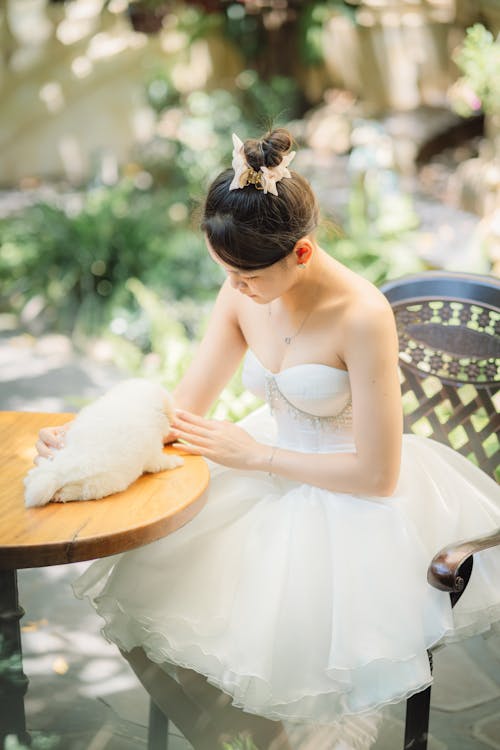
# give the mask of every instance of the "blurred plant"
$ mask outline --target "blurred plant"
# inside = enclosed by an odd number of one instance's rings
[[[68,203],[64,209],[44,202],[0,222],[0,242],[2,249],[0,260],[0,309],[20,313],[28,303],[43,317],[44,322],[57,330],[70,331],[76,327],[87,333],[95,332],[108,321],[115,307],[133,302],[133,298],[125,283],[131,277],[139,277],[153,289],[167,290],[174,299],[189,295],[204,299],[212,295],[220,279],[216,266],[209,259],[200,233],[189,225],[191,208],[184,191],[146,193],[134,186],[132,180],[126,180],[114,187],[93,189],[78,197],[78,205]]]
[[[382,284],[386,279],[421,270],[426,266],[415,253],[413,240],[419,224],[410,196],[401,190],[393,162],[392,143],[381,125],[370,121],[355,121],[351,136],[353,145],[349,160],[351,183],[344,231],[340,236],[338,231],[332,232],[328,225],[322,230],[320,237],[325,249],[350,268],[377,285]]]
[[[263,80],[269,80],[277,75],[294,79],[304,65],[315,65],[323,60],[323,32],[325,24],[332,15],[339,13],[346,15],[355,22],[355,7],[347,0],[128,0],[127,13],[134,29],[148,33],[158,33],[166,24],[171,32],[174,28],[186,35],[188,47],[195,39],[208,36],[213,30],[218,30],[225,39],[232,42],[248,67],[255,69]]]
[[[337,229],[333,230],[328,223],[320,229],[319,238],[322,246],[338,260],[376,285],[381,285],[387,278],[395,278],[404,274],[423,270],[425,266],[415,253],[412,240],[418,224],[418,218],[414,211],[410,197],[394,190],[385,193],[379,184],[373,182],[367,174],[360,173],[354,180],[350,190],[347,218],[345,228],[340,234]]]
[[[318,65],[323,62],[325,46],[324,35],[325,27],[328,21],[333,15],[340,14],[345,16],[355,23],[356,19],[356,10],[353,5],[343,0],[316,0],[312,2],[307,2],[302,5],[299,21],[299,45],[302,61],[307,65]]]
[[[279,124],[283,124],[297,116],[301,110],[301,94],[296,80],[288,76],[278,75],[273,76],[267,81],[263,81],[258,75],[256,71],[250,69],[241,72],[236,80],[239,91],[238,100],[242,110],[243,120],[248,123],[248,127],[252,127],[264,129],[271,125],[275,127]]]
[[[171,189],[182,190],[194,200],[199,200],[202,189],[223,169],[230,165],[232,148],[231,133],[236,132],[242,138],[284,123],[297,112],[298,91],[297,84],[289,78],[277,76],[266,82],[262,81],[254,70],[244,70],[236,78],[236,90],[232,92],[221,89],[209,91],[198,90],[183,94],[177,91],[171,75],[165,69],[154,71],[147,83],[146,90],[149,102],[157,113],[158,119],[155,138],[136,147],[134,158],[153,178],[155,185],[167,186]]]
[[[500,35],[495,39],[492,33],[481,24],[476,24],[467,29],[464,42],[454,55],[453,58],[463,75],[453,84],[449,91],[449,97],[453,107],[461,115],[466,117],[476,113],[481,110],[488,115],[500,114]]]

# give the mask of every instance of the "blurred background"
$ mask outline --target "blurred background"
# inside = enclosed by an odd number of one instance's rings
[[[500,0],[70,0],[2,0],[0,16],[0,325],[3,344],[50,355],[84,353],[88,362],[110,363],[128,372],[158,376],[170,387],[177,381],[201,332],[222,276],[207,256],[198,226],[200,205],[209,182],[231,159],[231,132],[243,138],[264,132],[271,125],[288,125],[300,145],[294,166],[309,178],[321,201],[324,219],[319,240],[330,253],[377,284],[391,277],[426,268],[450,268],[498,274],[500,270],[500,82]],[[239,417],[254,405],[235,380],[217,408],[218,416]],[[61,406],[74,411],[89,394],[75,383]],[[8,393],[5,378],[0,393],[9,408],[27,408],[23,393]],[[40,406],[49,410],[55,405],[46,393]]]
[[[231,132],[244,137],[259,135],[272,126],[287,125],[300,147],[293,166],[308,177],[322,204],[321,246],[375,284],[411,272],[437,267],[500,275],[500,0],[51,0],[0,0],[0,409],[73,412],[129,373],[150,376],[173,388],[202,333],[222,275],[208,258],[198,224],[203,197],[211,180],[231,163]],[[25,701],[34,750],[132,750],[146,747],[147,696],[116,649],[99,635],[101,621],[87,605],[73,598],[69,585],[86,563],[20,571],[20,599],[28,613],[23,621],[24,668],[31,681]],[[439,652],[431,722],[430,750],[483,750],[500,747],[499,640],[477,638]],[[257,404],[236,375],[214,408],[216,417],[238,419]],[[396,706],[374,750],[401,750],[403,706]],[[169,748],[191,750],[173,726]],[[7,750],[21,747],[13,739]]]

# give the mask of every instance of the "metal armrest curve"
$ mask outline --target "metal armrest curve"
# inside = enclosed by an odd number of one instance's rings
[[[449,592],[461,592],[465,585],[460,569],[467,559],[477,552],[500,545],[500,528],[491,534],[471,540],[467,540],[448,545],[435,555],[428,569],[427,578],[429,584],[438,589]]]

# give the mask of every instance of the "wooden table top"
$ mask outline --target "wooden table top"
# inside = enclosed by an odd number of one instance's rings
[[[23,477],[32,466],[38,432],[41,427],[63,424],[73,418],[75,414],[62,414],[19,412],[0,412],[0,570],[44,566],[92,559],[122,552],[156,540],[180,528],[201,510],[206,501],[205,491],[209,480],[208,466],[202,457],[185,455],[183,466],[164,472],[143,475],[125,491],[97,500],[57,503],[51,502],[43,507],[25,508]],[[169,446],[166,452],[181,453]]]

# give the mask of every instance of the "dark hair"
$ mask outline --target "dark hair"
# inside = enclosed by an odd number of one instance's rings
[[[235,173],[231,168],[221,173],[211,184],[205,203],[201,228],[206,234],[210,245],[222,261],[241,270],[252,270],[267,267],[286,257],[292,250],[298,240],[316,229],[319,215],[317,202],[309,183],[296,172],[291,171],[291,178],[284,178],[277,183],[278,196],[264,192],[251,184],[240,189],[228,190]],[[261,166],[273,167],[280,164],[284,155],[291,151],[292,139],[287,130],[279,128],[272,131],[259,140],[251,139],[244,142],[245,158],[253,170],[259,171]]]

